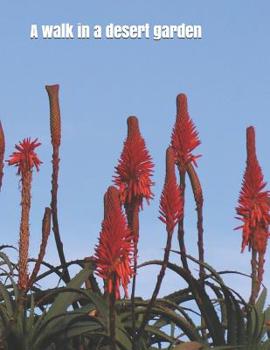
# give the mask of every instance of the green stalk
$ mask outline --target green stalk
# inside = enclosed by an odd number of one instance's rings
[[[204,233],[203,226],[203,197],[202,188],[200,183],[199,178],[192,164],[189,164],[187,168],[187,172],[189,176],[196,205],[197,217],[198,242],[197,245],[198,245],[198,249],[199,261],[201,262],[200,266],[199,275],[201,280],[203,281],[205,275],[204,266],[202,265],[204,262],[204,252],[203,231]]]
[[[19,276],[18,283],[20,291],[25,291],[27,287],[29,275],[28,277],[29,240],[30,233],[29,226],[29,221],[31,202],[31,194],[32,170],[22,170],[22,175],[21,180],[22,184],[21,197],[21,217],[20,228],[19,251]]]
[[[251,280],[252,278],[251,286],[251,293],[249,302],[251,305],[255,305],[255,303],[257,296],[258,285],[257,272],[257,251],[253,248],[252,248],[251,267],[252,272],[251,273]]]
[[[113,279],[113,286],[112,291],[109,296],[109,320],[110,338],[110,342],[111,342],[110,346],[110,350],[117,350],[116,344],[115,333],[115,291],[115,276]]]
[[[180,219],[178,225],[178,239],[180,251],[181,255],[180,253],[183,268],[184,268],[187,270],[189,270],[188,264],[186,256],[186,249],[184,239],[184,214]],[[180,188],[182,193],[183,201],[184,204],[185,202],[185,190],[186,186],[185,179],[185,171],[181,170],[179,166],[180,186]],[[186,205],[183,205],[183,212],[184,210],[184,206]]]
[[[54,147],[53,152],[53,158],[52,162],[53,166],[52,179],[51,201],[52,217],[52,227],[54,234],[55,239],[58,253],[61,265],[63,266],[63,279],[67,284],[70,280],[70,277],[69,272],[66,266],[66,261],[64,253],[63,245],[60,234],[59,228],[58,217],[57,200],[58,184],[59,162],[60,162],[59,155],[59,149]]]
[[[168,232],[166,245],[164,253],[163,262],[158,276],[157,279],[156,285],[154,290],[150,301],[147,306],[146,310],[144,314],[142,322],[138,331],[137,336],[136,338],[139,339],[143,332],[146,325],[148,321],[151,310],[154,305],[155,302],[159,292],[165,273],[168,264],[171,247],[172,236],[173,232]]]
[[[54,85],[50,86],[45,86],[48,94],[50,106],[50,120],[51,138],[52,148],[53,146],[52,163],[53,168],[52,171],[52,176],[51,185],[52,183],[51,196],[52,224],[52,227],[53,230],[58,253],[61,264],[63,267],[63,279],[66,284],[70,281],[70,277],[69,272],[66,266],[66,261],[64,253],[63,244],[61,238],[59,229],[57,204],[58,184],[59,165],[60,161],[59,156],[59,152],[61,141],[61,119],[60,114],[59,99],[58,95],[59,91],[59,85]]]
[[[126,207],[126,209],[128,224],[133,234],[134,250],[134,274],[132,282],[131,303],[132,324],[133,340],[133,349],[135,350],[136,348],[136,327],[135,306],[135,298],[136,286],[137,266],[138,246],[139,224],[139,205],[138,203],[134,203]]]

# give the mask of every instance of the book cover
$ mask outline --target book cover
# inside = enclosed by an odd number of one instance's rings
[[[132,295],[150,302],[167,250],[170,263],[182,267],[204,286],[202,279],[212,271],[188,257],[185,262],[185,254],[208,264],[218,271],[239,271],[247,276],[231,273],[220,275],[227,285],[252,304],[269,281],[267,241],[270,221],[268,184],[270,177],[269,152],[270,75],[269,18],[270,4],[266,1],[141,1],[57,1],[35,2],[30,1],[2,3],[0,18],[1,64],[0,109],[3,170],[1,193],[1,252],[14,263],[14,280],[26,294],[64,287],[90,260],[101,294],[109,295],[115,290],[114,298],[129,302]],[[211,328],[197,338],[175,323],[176,332],[168,331],[171,324],[143,338],[140,326],[134,331],[134,314],[127,329],[127,343],[117,340],[113,348],[129,349],[137,332],[145,341],[144,346],[136,340],[137,349],[156,349],[159,341],[162,349],[170,349],[188,340],[210,345],[241,344],[232,334],[222,342]],[[119,209],[131,236],[104,238],[107,225],[111,228],[115,217],[105,205],[111,202],[110,185],[119,191]],[[167,267],[156,300],[188,287],[189,282]],[[109,345],[116,334],[106,329],[108,338],[96,337],[92,344],[65,343],[65,349],[94,349]],[[120,260],[125,252],[130,271],[124,277],[111,266],[104,270],[104,265]],[[177,183],[177,198],[165,190],[168,179]],[[32,349],[61,349],[59,342],[44,343]],[[168,176],[170,163],[167,149],[170,145],[174,156],[173,177]],[[149,327],[162,316],[158,312],[156,317],[144,309]],[[144,261],[161,260],[161,265],[140,266]],[[69,303],[77,308],[83,307],[74,295]],[[0,321],[4,342],[10,341]],[[17,349],[20,342],[9,345],[8,349]],[[120,242],[126,239],[128,243],[125,251]],[[199,325],[201,316],[191,316]],[[179,200],[183,202],[178,209],[173,205]],[[136,291],[131,292],[136,274]],[[90,307],[87,313],[94,311],[94,318],[97,307]],[[59,272],[45,273],[54,268]],[[151,345],[150,338],[158,340]],[[199,304],[197,313],[203,312]],[[134,312],[134,305],[127,310]]]

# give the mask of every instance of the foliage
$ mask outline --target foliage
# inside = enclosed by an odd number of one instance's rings
[[[153,198],[151,177],[154,164],[141,134],[137,117],[128,117],[128,133],[114,179],[117,188],[110,186],[104,197],[104,218],[98,245],[95,250],[95,256],[69,262],[66,260],[60,234],[57,203],[61,137],[61,122],[58,96],[59,85],[46,86],[50,102],[50,124],[52,148],[52,186],[50,207],[46,208],[43,220],[40,251],[30,278],[28,274],[29,249],[32,167],[42,164],[34,150],[40,144],[27,138],[18,147],[8,164],[18,165],[22,183],[21,200],[22,211],[21,216],[19,255],[18,263],[11,261],[4,251],[8,246],[0,246],[0,350],[172,350],[227,349],[270,350],[270,307],[266,307],[266,287],[258,295],[263,275],[264,255],[269,234],[270,196],[268,191],[260,192],[266,185],[255,154],[255,130],[248,127],[248,158],[239,205],[237,211],[244,223],[244,238],[248,228],[248,240],[243,243],[252,246],[252,288],[250,301],[245,301],[239,293],[226,285],[221,276],[229,271],[218,272],[204,261],[203,220],[203,193],[197,172],[194,167],[199,156],[192,153],[200,144],[199,135],[189,114],[186,95],[180,94],[177,98],[177,113],[171,144],[166,153],[166,169],[165,182],[160,202],[161,219],[166,225],[167,242],[163,260],[154,260],[138,265],[139,214],[142,209],[143,199],[149,200]],[[185,187],[188,178],[192,187],[197,213],[198,243],[198,259],[188,255],[184,241]],[[135,296],[136,274],[152,264],[161,267],[152,296],[149,300]],[[162,297],[157,297],[166,270],[172,271],[175,276],[175,286],[186,282],[186,287]],[[51,229],[51,222],[60,261],[60,266],[53,266],[44,260],[47,242]],[[2,184],[5,143],[4,131],[0,123],[0,185]],[[55,275],[60,281],[54,289],[43,288],[45,278]],[[179,251],[171,251],[171,242],[176,226],[178,230]],[[170,262],[170,253],[178,254],[181,259],[181,265]],[[192,273],[189,267],[191,262],[198,265],[199,277]],[[104,288],[100,288],[95,278],[96,274],[103,278]],[[69,266],[77,266],[77,274],[71,278]],[[127,287],[132,278],[132,295],[128,298]],[[121,299],[120,286],[124,287],[125,297]],[[179,172],[179,184],[175,171],[177,167]],[[260,235],[263,228],[264,240]],[[41,265],[46,271],[40,271]]]

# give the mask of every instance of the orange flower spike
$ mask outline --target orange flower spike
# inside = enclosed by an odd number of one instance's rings
[[[132,263],[133,252],[134,248],[131,235],[124,215],[121,209],[119,197],[119,192],[115,187],[110,186],[104,197],[104,218],[100,235],[99,242],[95,249],[96,269],[96,274],[106,281],[106,289],[108,293],[114,293],[116,299],[120,299],[120,286],[122,286],[127,297],[127,287],[133,274]]]
[[[33,167],[36,167],[38,172],[41,162],[34,150],[40,145],[35,138],[34,142],[28,137],[17,145],[15,145],[16,151],[11,155],[9,160],[7,161],[9,165],[15,165],[18,169],[17,174],[21,176],[21,217],[20,228],[19,251],[19,260],[18,264],[19,270],[19,277],[18,284],[20,290],[26,291],[29,282],[28,269],[29,247],[29,241],[30,235],[29,222],[31,203],[31,194],[32,172]]]
[[[118,164],[115,168],[116,174],[114,177],[114,182],[119,189],[120,193],[121,202],[126,205],[131,203],[134,200],[138,201],[141,207],[144,198],[148,201],[154,197],[150,187],[154,184],[151,179],[153,172],[153,167],[154,167],[151,156],[146,148],[145,142],[140,133],[138,119],[134,116],[132,116],[127,119],[128,129],[128,133],[127,138],[124,143],[124,147]]]
[[[3,174],[4,163],[5,145],[5,137],[1,121],[0,124],[0,189],[1,191],[3,177],[4,173]]]
[[[159,211],[161,215],[159,219],[166,224],[167,234],[167,240],[162,263],[160,271],[158,275],[156,285],[151,298],[147,305],[146,309],[143,316],[137,335],[139,339],[149,319],[150,312],[154,304],[159,293],[162,282],[168,265],[170,252],[171,250],[172,236],[174,228],[180,219],[183,215],[183,197],[177,182],[175,174],[175,158],[174,151],[172,147],[168,147],[166,153],[166,171],[165,182],[162,193],[160,201],[160,211]]]
[[[237,207],[236,211],[238,215],[237,219],[241,220],[244,224],[242,226],[235,228],[237,229],[241,228],[243,233],[242,244],[242,253],[246,246],[252,247],[257,251],[263,253],[266,247],[267,239],[269,235],[268,229],[270,222],[270,191],[263,191],[266,185],[261,168],[256,157],[255,136],[255,131],[253,127],[249,127],[247,130],[247,155],[246,168],[243,179]]]
[[[59,147],[61,142],[61,122],[60,111],[58,95],[59,95],[59,86],[60,85],[57,84],[53,85],[46,85],[45,87],[49,97],[50,109],[50,119],[51,139],[52,145],[55,147]]]
[[[179,94],[177,97],[177,114],[175,124],[172,132],[171,141],[171,146],[173,147],[175,154],[176,162],[178,166],[185,171],[188,164],[193,162],[196,167],[197,165],[196,160],[202,155],[195,155],[192,153],[196,147],[200,145],[201,141],[199,140],[199,136],[195,126],[193,122],[188,113],[187,98],[185,94]]]
[[[32,141],[31,140],[30,138],[26,138],[21,142],[17,145],[15,145],[15,147],[17,151],[13,152],[13,153],[8,161],[8,165],[14,165],[18,167],[18,175],[23,174],[24,172],[32,170],[33,167],[36,167],[36,170],[39,171],[39,167],[42,163],[35,152],[35,148],[36,148],[42,144],[36,141],[38,140],[36,139]]]
[[[166,224],[167,232],[171,235],[176,225],[179,221],[183,214],[183,198],[179,187],[177,181],[175,174],[174,164],[174,152],[172,147],[168,147],[166,154],[166,173],[165,182],[163,190],[160,201],[160,212],[159,210],[160,215],[159,219]]]

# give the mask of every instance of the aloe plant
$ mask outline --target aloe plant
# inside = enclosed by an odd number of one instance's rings
[[[3,251],[4,246],[0,246],[0,350],[182,350],[217,349],[270,350],[270,307],[265,307],[266,288],[258,295],[262,283],[264,259],[269,234],[270,214],[270,192],[263,190],[265,186],[261,169],[257,160],[255,145],[255,131],[253,127],[247,128],[247,164],[237,209],[237,213],[243,223],[242,230],[242,251],[247,244],[252,250],[252,293],[248,303],[238,293],[224,283],[222,276],[229,271],[218,272],[204,261],[203,218],[203,193],[198,174],[194,167],[199,156],[192,153],[201,143],[195,125],[189,116],[186,95],[180,94],[177,98],[177,115],[170,146],[167,152],[167,162],[165,182],[160,202],[161,220],[166,224],[167,242],[163,260],[148,261],[137,267],[139,230],[139,215],[145,198],[148,203],[153,197],[152,188],[153,162],[139,129],[138,119],[133,116],[128,118],[128,133],[114,178],[115,187],[110,186],[105,196],[104,219],[102,225],[99,243],[96,247],[94,257],[68,262],[65,256],[58,221],[58,190],[59,150],[61,142],[61,122],[58,95],[59,85],[46,86],[50,102],[50,122],[53,151],[52,162],[53,166],[50,208],[46,208],[42,228],[42,237],[38,259],[29,259],[29,249],[32,170],[34,166],[38,169],[41,162],[35,152],[37,140],[26,139],[16,146],[16,150],[7,163],[17,166],[21,175],[22,189],[19,259],[17,264],[13,263]],[[185,232],[184,227],[186,179],[189,179],[196,206],[198,239],[198,260],[186,254]],[[151,299],[147,300],[135,296],[136,274],[142,267],[158,264],[160,271]],[[175,273],[175,282],[181,285],[184,281],[187,286],[164,297],[158,295],[167,268]],[[55,267],[44,261],[45,252],[52,224],[61,265]],[[0,188],[3,174],[5,143],[4,133],[0,122]],[[56,274],[61,283],[52,289],[42,289],[45,278]],[[179,253],[171,250],[173,230],[178,225]],[[169,262],[172,252],[180,254],[182,266]],[[79,271],[72,279],[68,268],[72,265],[79,265]],[[191,273],[189,261],[199,266],[199,276]],[[104,289],[100,289],[95,277],[95,273],[104,280]],[[36,262],[33,271],[29,278],[29,262]],[[131,298],[128,297],[128,283],[133,280]],[[175,174],[176,165],[179,171],[179,182]],[[39,272],[42,265],[47,271]],[[121,298],[122,286],[125,297]]]
[[[6,275],[11,284],[4,285],[0,282],[0,297],[2,301],[0,304],[0,338],[3,349],[29,350],[76,349],[76,342],[80,336],[88,348],[95,349],[98,345],[100,348],[110,343],[108,298],[91,289],[81,288],[93,272],[93,264],[90,262],[70,281],[66,287],[61,288],[57,288],[53,291],[47,291],[39,300],[34,293],[23,295],[14,280],[14,266],[5,254],[1,252],[2,265],[5,264],[8,268]],[[116,341],[123,349],[131,349],[131,342],[127,333],[120,319],[116,316]],[[80,303],[80,307],[76,310],[72,309],[72,304],[75,302]],[[42,312],[38,308],[47,304],[47,299],[51,301]]]
[[[38,308],[40,301],[35,301],[35,293],[24,295],[15,282],[13,265],[5,254],[1,252],[2,265],[8,266],[7,277],[11,285],[4,285],[1,281],[0,286],[0,294],[2,302],[0,304],[0,318],[1,340],[2,349],[37,350],[51,349],[53,345],[57,341],[59,334],[63,335],[71,323],[93,310],[93,304],[90,303],[78,311],[69,311],[70,306],[82,293],[80,287],[88,277],[91,272],[91,267],[89,264],[75,276],[66,287],[56,290],[54,300],[47,310],[40,312]],[[89,316],[87,322],[88,326],[96,329],[98,323]],[[43,303],[47,297],[43,298]],[[30,301],[30,304],[26,301]]]

